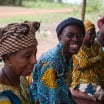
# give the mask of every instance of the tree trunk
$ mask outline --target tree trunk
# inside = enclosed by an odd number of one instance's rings
[[[15,5],[16,5],[16,0],[12,0],[12,4]]]
[[[22,0],[19,1],[19,6],[22,6]]]
[[[82,11],[81,15],[81,19],[84,23],[85,16],[86,4],[86,0],[83,0]]]

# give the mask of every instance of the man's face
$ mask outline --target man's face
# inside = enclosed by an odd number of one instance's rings
[[[79,50],[83,41],[84,35],[83,36],[81,28],[75,25],[72,25],[65,27],[61,33],[59,37],[59,41],[62,43],[64,51],[66,54],[76,54]]]

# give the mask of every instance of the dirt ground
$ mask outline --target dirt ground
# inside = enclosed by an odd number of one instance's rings
[[[73,8],[59,9],[40,9],[42,10],[34,9],[19,7],[14,7],[0,6],[0,18],[6,18],[14,16],[22,16],[20,15],[24,16],[23,15],[27,16],[31,14],[31,15],[34,14],[47,13],[64,13],[71,12],[75,9]]]
[[[55,31],[57,30],[55,30],[58,23],[55,22],[55,23],[48,24],[44,26],[41,26],[40,28],[40,32],[37,33],[38,45],[37,59],[41,54],[42,54],[48,50],[53,48],[54,47],[55,47],[58,42],[56,33]],[[0,6],[0,18],[5,18],[3,19],[8,18],[15,16],[26,16],[34,14],[45,13],[60,13],[71,12],[75,9],[72,8],[71,10],[70,8],[66,9],[45,9],[39,10],[26,8],[20,7],[12,7]]]

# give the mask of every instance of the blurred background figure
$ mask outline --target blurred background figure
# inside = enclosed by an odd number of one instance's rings
[[[104,17],[103,17],[99,19],[97,23],[99,30],[97,34],[97,39],[100,44],[101,44],[103,52],[104,52]]]
[[[86,32],[85,35],[84,39],[83,44],[78,53],[79,54],[74,55],[73,58],[74,67],[72,79],[73,79],[71,92],[72,92],[73,95],[77,98],[76,101],[78,101],[78,104],[83,104],[84,100],[86,100],[86,104],[94,104],[97,102],[92,102],[98,100],[103,100],[104,94],[103,94],[104,92],[102,88],[101,89],[101,85],[99,85],[99,80],[97,79],[99,79],[97,74],[99,74],[96,72],[100,71],[99,69],[99,65],[103,64],[98,61],[102,59],[101,58],[103,54],[103,52],[102,52],[100,44],[99,44],[96,42],[95,41],[96,32],[95,29],[95,25],[90,21],[85,21],[84,23]],[[102,92],[97,93],[98,89],[99,86]],[[92,100],[94,101],[91,101]]]

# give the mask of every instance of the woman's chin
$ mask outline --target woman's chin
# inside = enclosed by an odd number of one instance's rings
[[[80,48],[78,45],[77,46],[71,47],[70,48],[70,53],[75,54],[77,54]]]
[[[79,47],[77,48],[72,49],[71,48],[70,53],[75,54],[77,54],[80,48]]]

